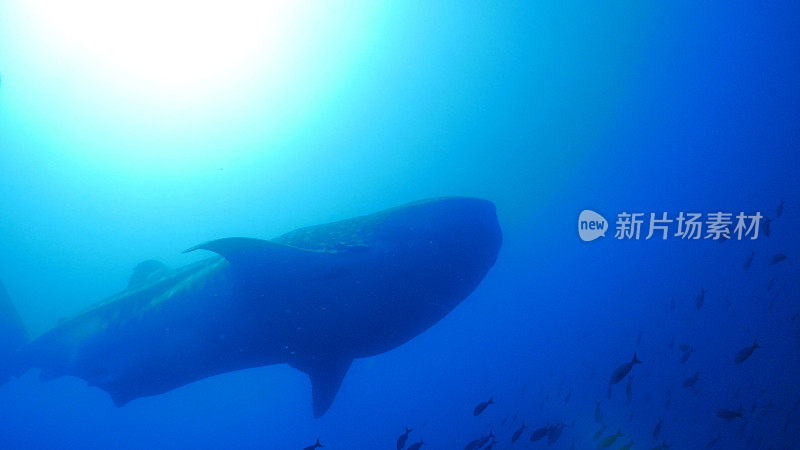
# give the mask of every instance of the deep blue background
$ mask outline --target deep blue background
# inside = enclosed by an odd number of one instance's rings
[[[417,199],[442,195],[471,195],[494,200],[504,232],[504,246],[496,265],[475,293],[437,325],[399,349],[354,363],[330,411],[321,420],[312,419],[308,377],[285,366],[257,368],[205,380],[116,409],[104,392],[69,377],[41,384],[34,370],[0,388],[0,445],[7,448],[301,448],[319,437],[329,449],[391,448],[405,425],[433,448],[457,449],[492,428],[504,447],[522,419],[532,428],[559,421],[569,424],[558,444],[564,448],[593,448],[595,401],[601,401],[609,433],[619,428],[642,449],[653,446],[652,428],[663,418],[662,436],[679,448],[698,448],[720,433],[720,448],[799,448],[800,411],[786,417],[800,394],[800,338],[798,258],[800,254],[800,10],[794,2],[647,3],[626,1],[604,6],[573,2],[544,5],[527,2],[418,2],[387,8],[360,42],[354,59],[295,131],[275,140],[257,124],[266,104],[244,108],[235,125],[216,119],[214,105],[206,105],[208,120],[160,127],[126,129],[126,115],[106,113],[102,91],[71,91],[68,61],[54,59],[46,75],[26,63],[27,43],[12,15],[0,16],[0,71],[0,273],[32,335],[125,286],[129,270],[144,258],[159,258],[175,266],[193,260],[179,251],[210,238],[241,235],[267,238],[293,228],[367,213]],[[588,207],[613,218],[618,212],[759,211],[773,218],[780,199],[786,200],[785,214],[772,224],[772,235],[753,241],[717,242],[578,240],[577,213]],[[606,398],[608,376],[635,351],[645,363],[634,368],[633,404],[625,406],[624,381]],[[136,149],[180,150],[186,162],[136,164]],[[746,420],[725,424],[713,412],[743,403]],[[762,346],[744,365],[733,365],[734,355],[757,338]],[[491,395],[498,402],[476,419],[471,408]],[[695,391],[681,388],[681,382],[699,368],[702,375]],[[685,342],[697,350],[684,365],[677,347]],[[112,161],[119,147],[134,148],[123,164]],[[701,287],[709,291],[699,312],[693,302]],[[789,255],[779,266],[766,264],[777,251]],[[129,117],[149,116],[151,105],[144,104]],[[741,267],[752,250],[757,253],[751,270]]]

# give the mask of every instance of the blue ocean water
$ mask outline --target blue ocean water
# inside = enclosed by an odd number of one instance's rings
[[[800,280],[798,273],[800,210],[800,9],[796,3],[619,2],[611,4],[508,2],[432,2],[277,5],[261,8],[243,2],[206,6],[175,2],[108,5],[84,0],[73,4],[3,1],[0,9],[0,278],[32,338],[125,287],[133,266],[152,257],[175,267],[202,259],[181,251],[212,238],[247,236],[268,239],[296,228],[367,214],[420,199],[452,195],[480,197],[495,202],[504,244],[496,263],[475,291],[437,324],[393,351],[354,361],[329,412],[314,420],[308,376],[284,364],[230,372],[116,408],[105,392],[71,376],[41,382],[36,368],[0,386],[0,448],[246,448],[301,449],[318,439],[329,449],[391,449],[406,426],[412,429],[408,444],[424,440],[424,448],[459,449],[492,431],[500,449],[547,447],[547,440],[529,441],[535,428],[564,425],[552,448],[595,448],[618,429],[625,435],[608,447],[655,448],[800,448]],[[577,218],[582,209],[598,211],[614,226],[618,213],[758,212],[771,219],[770,235],[753,240],[615,239],[612,232],[592,243],[579,240]],[[643,361],[609,391],[609,376],[635,354]],[[756,339],[760,345],[745,362],[733,360]],[[718,412],[741,408],[743,417],[725,421]],[[481,415],[472,415],[476,404],[494,399]],[[517,443],[509,439],[523,423],[528,427]],[[697,383],[683,386],[699,370]],[[696,296],[707,290],[699,309]]]

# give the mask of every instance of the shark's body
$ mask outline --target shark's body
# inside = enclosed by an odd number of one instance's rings
[[[295,230],[270,241],[241,238],[220,239],[194,248],[212,251],[220,255],[174,270],[152,262],[139,266],[127,289],[68,320],[15,351],[15,374],[32,367],[40,368],[43,380],[71,374],[107,391],[118,406],[140,397],[162,393],[200,379],[231,371],[286,362],[310,375],[316,418],[328,409],[353,359],[382,353],[401,345],[436,323],[474,290],[495,261],[502,239],[494,207],[489,201],[466,198],[445,198],[420,202],[353,219]]]

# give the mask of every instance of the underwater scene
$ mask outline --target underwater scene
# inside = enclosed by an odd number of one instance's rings
[[[464,449],[800,449],[800,4],[793,2],[622,2],[442,1],[374,2],[0,0],[0,449]]]

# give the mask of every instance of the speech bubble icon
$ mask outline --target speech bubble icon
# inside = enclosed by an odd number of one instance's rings
[[[608,227],[608,223],[604,217],[596,212],[588,209],[581,211],[578,221],[578,232],[581,239],[587,242],[592,241],[600,237],[604,237]]]

